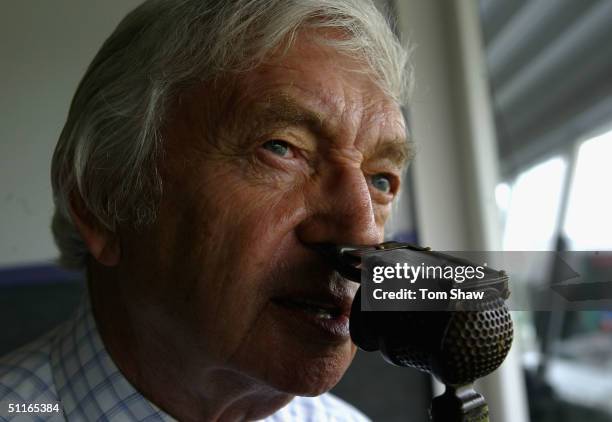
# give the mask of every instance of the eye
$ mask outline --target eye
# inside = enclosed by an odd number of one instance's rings
[[[266,142],[262,145],[263,148],[273,153],[274,154],[284,158],[288,158],[292,157],[292,151],[291,146],[287,141],[280,140],[274,139],[276,140],[270,140]]]
[[[374,187],[378,190],[384,193],[391,193],[391,181],[389,176],[385,174],[376,174],[371,177],[371,182]]]

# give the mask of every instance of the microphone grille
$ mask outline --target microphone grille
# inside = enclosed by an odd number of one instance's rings
[[[446,334],[443,338],[441,351],[434,365],[433,372],[441,378],[446,384],[458,385],[473,381],[492,372],[500,366],[510,349],[513,338],[513,326],[510,314],[502,298],[496,298],[479,304],[478,309],[471,311],[454,312],[449,322]]]

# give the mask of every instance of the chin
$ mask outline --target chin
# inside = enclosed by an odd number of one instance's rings
[[[231,364],[234,370],[247,376],[258,384],[272,389],[278,392],[296,396],[317,396],[333,388],[340,380],[350,365],[356,353],[356,347],[343,331],[341,335],[321,329],[319,325],[288,315],[283,311],[271,315],[270,319],[266,319],[267,315],[261,318],[237,352],[233,354]]]
[[[348,368],[355,354],[355,349],[352,345],[329,355],[314,358],[290,359],[284,359],[283,364],[275,367],[274,374],[268,373],[270,377],[266,380],[273,388],[291,395],[302,396],[317,396],[328,391],[338,383]]]

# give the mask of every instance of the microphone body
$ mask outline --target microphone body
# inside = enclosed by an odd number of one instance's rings
[[[471,291],[485,291],[483,298],[473,305],[462,309],[461,305],[447,309],[408,311],[362,311],[361,285],[352,304],[349,326],[352,340],[360,348],[366,351],[379,351],[387,361],[395,365],[414,368],[431,374],[446,385],[446,392],[432,401],[431,418],[434,422],[476,421],[488,421],[488,409],[484,398],[473,389],[472,385],[475,380],[490,373],[499,367],[510,350],[513,338],[513,325],[505,300],[509,295],[508,278],[503,271],[487,269],[484,279],[469,282],[464,286]],[[344,277],[360,283],[364,268],[361,261],[369,254],[376,254],[376,260],[392,266],[399,260],[406,262],[416,262],[421,258],[444,265],[449,264],[466,265],[465,260],[405,243],[389,242],[378,245],[363,247],[339,246],[328,247],[323,252]],[[438,283],[450,290],[450,284]]]

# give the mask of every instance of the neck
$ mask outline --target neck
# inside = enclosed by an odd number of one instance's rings
[[[110,356],[125,377],[143,396],[170,415],[181,421],[245,421],[265,418],[287,404],[294,396],[280,392],[230,368],[223,367],[207,360],[192,346],[193,342],[174,325],[165,321],[159,309],[127,298],[132,297],[120,288],[128,282],[115,274],[105,274],[113,269],[103,268],[91,268],[89,272],[90,293],[94,315],[101,337]]]

